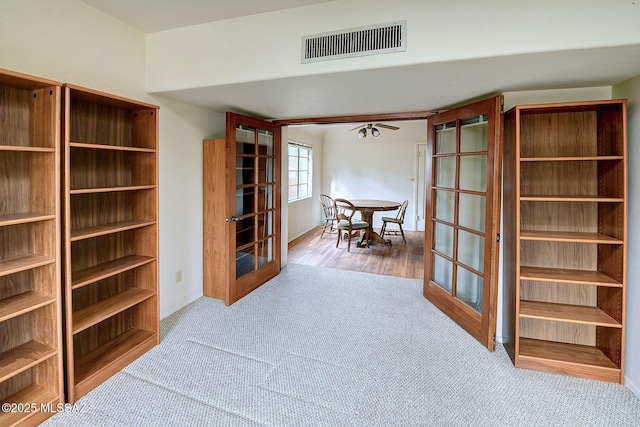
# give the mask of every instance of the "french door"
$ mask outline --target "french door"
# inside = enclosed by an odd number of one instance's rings
[[[226,219],[230,227],[228,243],[228,248],[230,256],[228,286],[225,299],[228,306],[280,273],[280,183],[281,129],[279,125],[253,118],[232,113],[227,113],[226,120],[227,182]]]
[[[501,97],[495,97],[435,115],[428,119],[427,178],[425,249],[425,269],[424,296],[433,303],[491,351],[495,348],[500,211],[501,197],[502,129]]]

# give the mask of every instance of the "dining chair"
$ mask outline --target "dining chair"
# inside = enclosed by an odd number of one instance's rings
[[[383,239],[385,233],[391,235],[401,235],[405,244],[406,244],[406,239],[403,230],[402,226],[404,222],[405,215],[408,204],[408,200],[405,200],[401,205],[397,214],[395,218],[393,217],[382,217],[383,224],[381,230],[380,235]],[[389,223],[397,224],[400,227],[397,229],[387,230],[387,224]]]
[[[355,206],[348,200],[340,198],[336,198],[334,201],[334,209],[336,213],[338,236],[336,244],[336,248],[338,248],[340,242],[344,231],[348,237],[348,252],[350,252],[350,246],[354,231],[362,230],[366,231],[369,226],[368,222],[353,218],[356,211]],[[368,244],[369,236],[364,235],[364,239],[367,249],[369,246],[369,242]]]
[[[324,225],[322,230],[321,239],[328,225],[329,227],[329,232],[335,231],[334,224],[336,220],[336,213],[334,203],[334,199],[329,196],[325,194],[321,194],[319,197],[321,204],[324,216]]]

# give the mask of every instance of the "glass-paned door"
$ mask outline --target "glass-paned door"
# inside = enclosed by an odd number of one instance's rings
[[[424,295],[492,351],[494,346],[497,299],[497,280],[500,204],[502,130],[501,97],[496,97],[433,116],[428,121],[427,225],[425,233],[425,241],[428,246],[425,252],[425,276]]]
[[[227,294],[227,304],[231,304],[279,273],[280,267],[280,171],[280,126],[272,123],[227,112],[227,154],[228,164],[235,166],[235,173],[228,174],[232,177],[229,183],[229,194],[234,195],[227,201],[231,227],[230,238],[231,259],[229,287]]]

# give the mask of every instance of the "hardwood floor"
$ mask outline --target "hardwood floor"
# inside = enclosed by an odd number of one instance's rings
[[[352,240],[351,252],[347,252],[347,245],[346,241],[341,242],[339,247],[335,248],[337,237],[335,233],[330,234],[326,232],[320,239],[322,228],[318,227],[295,239],[288,246],[288,262],[299,264],[363,272],[407,278],[424,279],[424,232],[410,231],[405,231],[407,243],[403,243],[401,236],[384,236],[391,239],[392,246],[378,244],[365,248],[358,248]]]

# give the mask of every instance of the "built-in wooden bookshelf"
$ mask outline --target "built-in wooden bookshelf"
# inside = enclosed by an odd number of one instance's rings
[[[157,169],[158,107],[124,98],[72,85],[64,85],[65,160],[64,164],[65,268],[67,399],[72,403],[144,353],[159,342],[158,274],[158,174]]]
[[[60,107],[61,83],[0,69],[0,401],[4,409],[0,412],[0,426],[37,425],[54,413],[46,408],[64,402],[61,303],[60,221],[58,217],[60,202],[59,183],[60,139]]]
[[[517,106],[505,114],[505,249],[504,300],[505,312],[503,328],[507,349],[516,366],[620,383],[624,382],[626,264],[627,260],[627,123],[626,100],[601,101]]]

